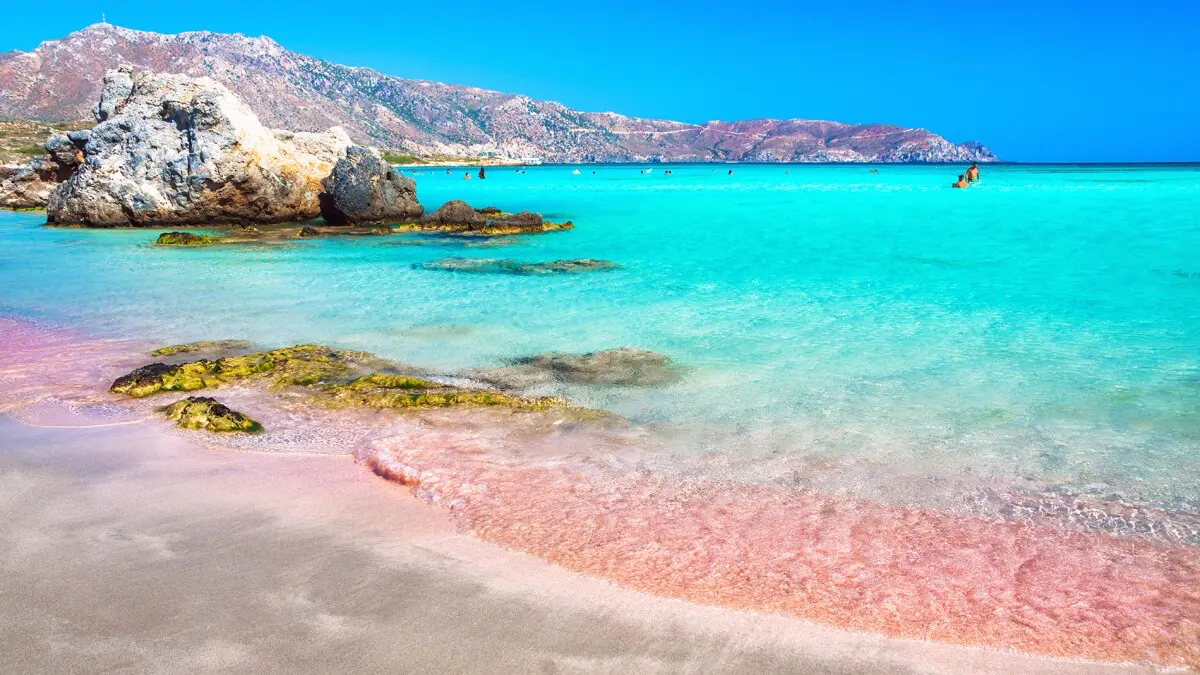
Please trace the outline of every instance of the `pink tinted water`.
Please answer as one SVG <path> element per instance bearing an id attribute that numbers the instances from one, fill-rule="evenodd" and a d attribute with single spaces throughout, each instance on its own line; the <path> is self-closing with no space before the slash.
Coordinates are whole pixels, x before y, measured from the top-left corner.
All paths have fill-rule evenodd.
<path id="1" fill-rule="evenodd" d="M 355 451 L 358 459 L 384 477 L 412 486 L 418 497 L 443 506 L 477 536 L 587 574 L 660 595 L 734 608 L 782 612 L 845 628 L 956 643 L 1014 648 L 1053 655 L 1200 667 L 1200 547 L 1036 524 L 957 515 L 926 508 L 889 506 L 861 499 L 835 498 L 810 490 L 772 488 L 728 481 L 679 479 L 645 471 L 631 472 L 595 456 L 576 437 L 544 435 L 534 443 L 523 417 L 461 414 L 465 424 L 401 417 Z M 63 330 L 18 321 L 0 320 L 5 349 L 0 368 L 0 411 L 18 413 L 50 395 L 98 405 L 124 404 L 103 392 L 114 375 L 146 359 L 134 353 L 134 343 L 92 340 Z M 290 438 L 269 433 L 256 440 L 265 450 Z M 574 443 L 582 447 L 551 456 L 544 448 Z M 343 437 L 345 451 L 359 442 Z"/>
<path id="2" fill-rule="evenodd" d="M 1200 666 L 1200 549 L 1031 524 L 981 520 L 919 508 L 894 508 L 863 500 L 833 498 L 809 491 L 785 491 L 741 484 L 672 481 L 648 475 L 498 463 L 473 437 L 427 427 L 377 442 L 358 456 L 380 476 L 411 485 L 420 497 L 447 506 L 475 535 L 579 571 L 660 595 L 743 609 L 779 611 L 846 628 L 955 643 L 1010 647 L 1051 655 Z"/>

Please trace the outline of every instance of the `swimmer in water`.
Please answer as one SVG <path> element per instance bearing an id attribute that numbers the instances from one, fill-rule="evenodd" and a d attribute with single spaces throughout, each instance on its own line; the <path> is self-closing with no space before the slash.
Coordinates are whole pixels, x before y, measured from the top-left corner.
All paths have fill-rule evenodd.
<path id="1" fill-rule="evenodd" d="M 471 178 L 470 172 L 465 172 L 464 175 L 464 180 L 470 180 Z"/>
<path id="2" fill-rule="evenodd" d="M 969 183 L 973 183 L 979 181 L 980 175 L 979 169 L 977 163 L 973 163 L 971 167 L 967 170 L 966 174 L 966 178 Z"/>
<path id="3" fill-rule="evenodd" d="M 957 188 L 968 188 L 969 184 L 964 175 L 960 175 L 958 182 L 954 183 L 952 187 Z"/>
<path id="4" fill-rule="evenodd" d="M 478 176 L 481 179 L 486 179 L 486 172 L 485 167 L 481 167 Z"/>
<path id="5" fill-rule="evenodd" d="M 731 169 L 730 168 L 727 175 L 733 175 L 734 173 L 735 172 Z"/>

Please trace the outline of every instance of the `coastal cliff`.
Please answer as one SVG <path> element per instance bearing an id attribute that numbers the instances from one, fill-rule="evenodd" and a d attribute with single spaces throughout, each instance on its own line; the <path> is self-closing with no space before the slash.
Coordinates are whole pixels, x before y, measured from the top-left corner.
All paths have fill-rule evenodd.
<path id="1" fill-rule="evenodd" d="M 164 35 L 98 24 L 43 44 L 33 51 L 0 53 L 0 117 L 72 121 L 88 117 L 104 73 L 125 63 L 141 69 L 213 78 L 244 99 L 266 126 L 314 132 L 341 125 L 358 144 L 389 147 L 424 156 L 490 157 L 552 162 L 703 161 L 812 162 L 987 162 L 997 158 L 979 143 L 956 144 L 930 131 L 883 124 L 847 124 L 823 121 L 766 119 L 696 124 L 576 111 L 558 103 L 471 87 L 393 77 L 370 69 L 342 66 L 285 49 L 270 38 L 198 32 Z"/>

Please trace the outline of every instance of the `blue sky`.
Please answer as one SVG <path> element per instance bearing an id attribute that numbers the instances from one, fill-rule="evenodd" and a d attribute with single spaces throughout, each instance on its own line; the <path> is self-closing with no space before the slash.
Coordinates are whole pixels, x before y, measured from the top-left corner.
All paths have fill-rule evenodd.
<path id="1" fill-rule="evenodd" d="M 369 66 L 389 74 L 479 86 L 555 100 L 576 108 L 696 122 L 766 117 L 890 123 L 927 128 L 956 141 L 981 140 L 1005 159 L 1020 161 L 1200 161 L 1200 2 L 1041 1 L 796 3 L 780 0 L 595 2 L 483 2 L 447 0 L 321 3 L 212 0 L 202 3 L 64 0 L 49 13 L 37 3 L 8 2 L 0 28 L 0 50 L 27 49 L 95 22 L 103 10 L 112 24 L 152 31 L 209 30 L 271 36 L 288 48 L 346 64 Z"/>

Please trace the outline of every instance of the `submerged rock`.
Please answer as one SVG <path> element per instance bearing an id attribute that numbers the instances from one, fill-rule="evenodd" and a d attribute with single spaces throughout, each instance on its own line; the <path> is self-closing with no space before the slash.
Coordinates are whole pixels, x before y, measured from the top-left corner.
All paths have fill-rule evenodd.
<path id="1" fill-rule="evenodd" d="M 551 352 L 515 360 L 511 366 L 472 372 L 467 375 L 509 389 L 526 389 L 560 382 L 597 385 L 649 387 L 665 386 L 677 382 L 682 377 L 683 369 L 666 356 L 654 351 L 625 347 L 603 351 L 581 354 Z"/>
<path id="2" fill-rule="evenodd" d="M 616 263 L 595 259 L 573 259 L 531 263 L 507 259 L 453 257 L 413 264 L 414 269 L 445 271 L 465 273 L 502 274 L 529 276 L 561 274 L 577 274 L 591 272 L 612 270 L 619 267 Z"/>
<path id="3" fill-rule="evenodd" d="M 219 432 L 256 432 L 262 430 L 262 426 L 256 421 L 241 413 L 231 409 L 212 398 L 204 397 L 188 397 L 166 407 L 162 411 L 168 419 L 175 420 L 181 428 Z"/>
<path id="4" fill-rule="evenodd" d="M 208 235 L 202 235 L 186 232 L 168 232 L 160 234 L 156 241 L 156 245 L 165 246 L 203 246 L 210 245 L 218 240 Z"/>
<path id="5" fill-rule="evenodd" d="M 165 346 L 154 350 L 150 355 L 159 356 L 168 356 L 180 354 L 201 353 L 212 353 L 245 350 L 252 346 L 251 342 L 243 340 L 231 340 L 203 341 Z"/>
<path id="6" fill-rule="evenodd" d="M 83 161 L 78 170 L 49 196 L 48 219 L 53 224 L 110 227 L 167 224 L 208 224 L 299 221 L 320 215 L 318 199 L 322 181 L 351 144 L 345 132 L 336 127 L 322 134 L 271 132 L 228 88 L 208 78 L 149 72 L 134 72 L 128 67 L 106 73 L 101 99 L 94 112 L 99 123 L 82 141 Z"/>
<path id="7" fill-rule="evenodd" d="M 315 228 L 310 226 L 306 226 L 299 230 L 296 236 L 302 238 L 308 238 L 320 236 L 321 232 Z"/>
<path id="8" fill-rule="evenodd" d="M 321 182 L 324 190 L 320 196 L 321 215 L 331 225 L 407 222 L 420 218 L 425 210 L 417 201 L 415 181 L 398 173 L 393 166 L 383 161 L 376 150 L 354 145 L 347 150 L 346 156 L 338 160 L 331 174 Z"/>

